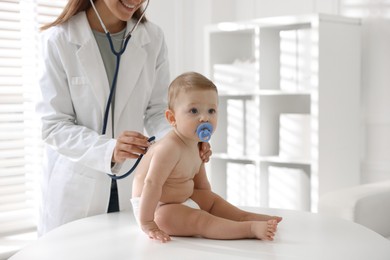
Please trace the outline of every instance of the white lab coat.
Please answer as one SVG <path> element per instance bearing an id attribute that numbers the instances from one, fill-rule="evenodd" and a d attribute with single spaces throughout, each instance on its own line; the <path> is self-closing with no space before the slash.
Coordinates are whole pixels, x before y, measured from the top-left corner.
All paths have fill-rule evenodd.
<path id="1" fill-rule="evenodd" d="M 42 33 L 42 73 L 39 82 L 42 96 L 37 105 L 37 111 L 42 119 L 42 134 L 45 145 L 45 152 L 42 175 L 42 199 L 38 231 L 42 234 L 62 224 L 81 218 L 107 212 L 111 180 L 106 173 L 124 174 L 132 165 L 134 160 L 128 160 L 122 165 L 116 165 L 111 169 L 111 159 L 116 140 L 112 138 L 111 120 L 109 120 L 106 136 L 100 135 L 102 128 L 104 111 L 110 88 L 103 62 L 96 42 L 87 20 L 85 12 L 81 12 L 62 25 L 48 29 Z M 115 138 L 123 131 L 127 130 L 143 132 L 145 127 L 150 136 L 166 131 L 169 126 L 164 118 L 169 80 L 169 67 L 167 59 L 167 51 L 162 30 L 150 22 L 142 24 L 134 31 L 121 60 L 116 92 L 114 122 Z M 129 208 L 130 204 L 132 178 L 129 177 L 118 181 L 119 198 L 121 210 Z M 128 21 L 127 32 L 134 26 L 134 21 Z"/>

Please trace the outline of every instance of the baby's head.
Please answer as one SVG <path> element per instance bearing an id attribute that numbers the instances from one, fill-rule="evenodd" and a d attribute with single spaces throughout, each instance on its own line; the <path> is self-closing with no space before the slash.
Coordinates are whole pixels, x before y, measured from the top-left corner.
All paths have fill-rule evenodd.
<path id="1" fill-rule="evenodd" d="M 195 72 L 187 72 L 179 76 L 170 84 L 168 94 L 168 109 L 166 112 L 166 117 L 170 124 L 176 128 L 177 132 L 192 138 L 196 132 L 198 126 L 203 123 L 208 123 L 211 127 L 211 131 L 215 130 L 217 123 L 218 91 L 214 83 L 204 76 Z"/>
<path id="2" fill-rule="evenodd" d="M 196 72 L 187 72 L 180 75 L 175 79 L 171 83 L 169 87 L 168 94 L 168 109 L 173 109 L 176 101 L 180 93 L 188 93 L 194 90 L 211 90 L 215 91 L 218 96 L 217 88 L 213 82 L 201 74 Z"/>

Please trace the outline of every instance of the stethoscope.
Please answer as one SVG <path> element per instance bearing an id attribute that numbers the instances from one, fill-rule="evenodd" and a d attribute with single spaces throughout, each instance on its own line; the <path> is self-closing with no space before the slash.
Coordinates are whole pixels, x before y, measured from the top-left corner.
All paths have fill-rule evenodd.
<path id="1" fill-rule="evenodd" d="M 136 29 L 144 16 L 150 0 L 143 0 L 138 4 L 141 5 L 146 1 L 146 5 L 140 17 L 137 22 L 129 32 L 123 39 L 124 43 L 120 50 L 116 51 L 113 44 L 111 36 L 109 32 L 105 26 L 92 0 L 89 0 L 93 8 L 104 31 L 109 42 L 112 53 L 116 56 L 116 66 L 108 100 L 106 106 L 102 130 L 102 136 L 106 133 L 108 118 L 113 96 L 114 96 L 115 92 L 118 73 L 119 71 L 120 59 L 126 48 L 131 37 L 132 32 Z M 213 128 L 211 124 L 207 122 L 202 123 L 197 127 L 196 132 L 200 141 L 203 142 L 208 142 L 210 139 L 213 132 Z M 143 154 L 141 154 L 136 161 L 129 171 L 124 174 L 119 176 L 110 174 L 108 174 L 112 179 L 117 180 L 125 178 L 131 174 L 135 169 L 137 167 L 143 156 Z M 155 140 L 154 135 L 147 140 L 151 143 Z"/>
<path id="2" fill-rule="evenodd" d="M 94 10 L 103 29 L 109 42 L 112 53 L 116 56 L 116 66 L 113 79 L 111 86 L 108 100 L 106 106 L 104 116 L 102 131 L 102 135 L 105 135 L 106 133 L 107 126 L 109 114 L 113 96 L 115 95 L 115 92 L 120 63 L 120 59 L 122 55 L 125 51 L 133 32 L 138 26 L 144 16 L 150 0 L 143 0 L 139 3 L 137 7 L 141 5 L 146 1 L 146 5 L 140 17 L 137 22 L 129 32 L 123 39 L 123 45 L 119 51 L 115 50 L 112 39 L 110 33 L 105 26 L 92 0 L 90 0 L 91 5 Z M 144 154 L 141 154 L 136 161 L 129 171 L 124 174 L 119 176 L 110 174 L 108 174 L 111 178 L 117 180 L 122 179 L 130 175 L 135 169 L 141 160 Z M 148 140 L 150 143 L 154 141 L 156 137 L 152 136 Z"/>

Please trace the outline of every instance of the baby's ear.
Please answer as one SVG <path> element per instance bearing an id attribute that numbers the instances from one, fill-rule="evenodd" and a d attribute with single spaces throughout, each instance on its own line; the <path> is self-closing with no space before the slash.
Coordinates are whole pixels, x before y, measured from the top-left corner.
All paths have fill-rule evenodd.
<path id="1" fill-rule="evenodd" d="M 174 114 L 172 110 L 168 109 L 165 112 L 165 116 L 170 125 L 175 126 L 176 122 Z"/>

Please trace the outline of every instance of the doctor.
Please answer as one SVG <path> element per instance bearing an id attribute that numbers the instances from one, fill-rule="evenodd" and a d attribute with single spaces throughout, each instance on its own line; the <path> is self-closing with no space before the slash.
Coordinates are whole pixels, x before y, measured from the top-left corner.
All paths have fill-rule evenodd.
<path id="1" fill-rule="evenodd" d="M 145 153 L 149 145 L 148 138 L 143 134 L 145 128 L 149 135 L 156 135 L 157 139 L 165 133 L 169 128 L 164 116 L 169 78 L 167 51 L 162 30 L 143 16 L 142 0 L 94 0 L 95 11 L 89 0 L 69 0 L 67 5 L 56 21 L 42 27 L 42 59 L 40 80 L 41 98 L 37 105 L 37 112 L 41 115 L 42 131 L 45 147 L 41 186 L 42 194 L 37 233 L 41 235 L 65 223 L 88 216 L 122 210 L 130 208 L 131 186 L 132 176 L 116 181 L 111 179 L 108 174 L 121 175 L 129 170 L 134 163 L 134 159 Z M 109 113 L 106 133 L 102 134 L 103 119 L 114 76 L 116 57 L 111 51 L 102 23 L 110 33 L 114 47 L 118 51 L 122 46 L 125 35 L 133 29 L 139 20 L 139 24 L 132 33 L 125 52 L 121 56 L 115 93 Z M 205 142 L 200 147 L 200 155 L 203 161 L 207 162 L 211 154 L 210 148 Z"/>

